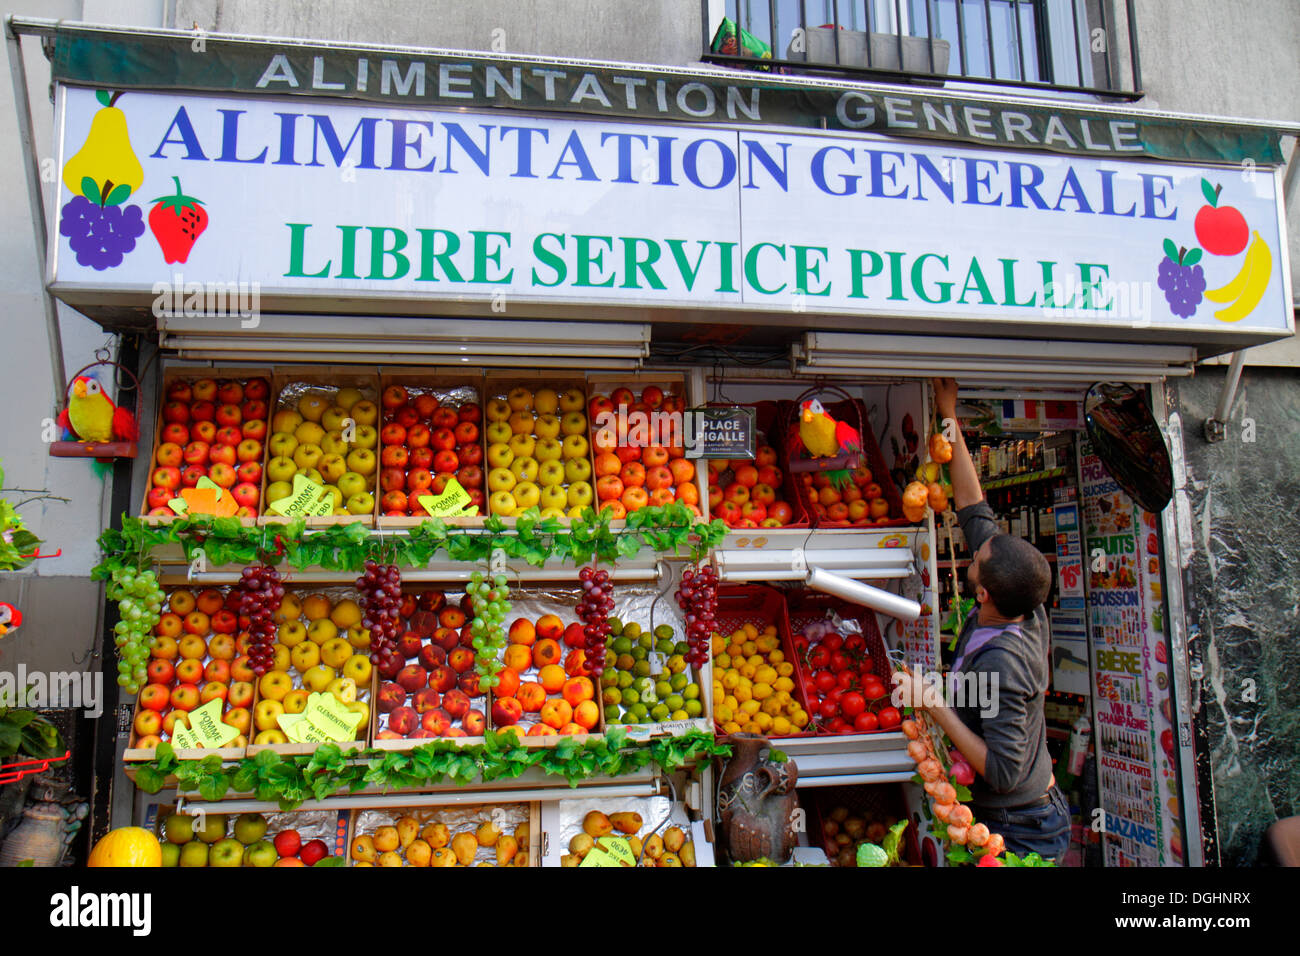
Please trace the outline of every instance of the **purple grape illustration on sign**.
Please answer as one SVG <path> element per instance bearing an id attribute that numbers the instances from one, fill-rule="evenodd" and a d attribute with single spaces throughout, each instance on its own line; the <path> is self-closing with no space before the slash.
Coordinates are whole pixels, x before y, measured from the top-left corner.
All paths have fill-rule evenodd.
<path id="1" fill-rule="evenodd" d="M 1166 255 L 1158 265 L 1158 287 L 1163 291 L 1172 311 L 1183 318 L 1191 317 L 1202 300 L 1206 285 L 1203 269 L 1198 263 L 1202 255 L 1200 248 L 1187 249 L 1177 247 L 1171 239 L 1165 239 L 1163 246 Z"/>
<path id="2" fill-rule="evenodd" d="M 136 240 L 146 231 L 141 208 L 135 205 L 124 206 L 112 204 L 110 195 L 108 203 L 100 205 L 83 195 L 75 197 L 63 206 L 59 233 L 68 238 L 79 264 L 102 270 L 120 265 L 125 254 L 133 250 Z"/>

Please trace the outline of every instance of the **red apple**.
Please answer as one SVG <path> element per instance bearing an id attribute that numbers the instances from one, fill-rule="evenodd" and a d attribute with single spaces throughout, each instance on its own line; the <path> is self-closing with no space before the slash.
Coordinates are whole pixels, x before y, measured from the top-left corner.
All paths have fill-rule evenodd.
<path id="1" fill-rule="evenodd" d="M 481 488 L 484 483 L 484 475 L 481 467 L 474 465 L 466 465 L 457 472 L 457 481 L 467 490 Z"/>
<path id="2" fill-rule="evenodd" d="M 400 445 L 404 443 L 407 433 L 407 429 L 394 421 L 384 425 L 380 431 L 380 440 L 383 445 Z"/>
<path id="3" fill-rule="evenodd" d="M 260 486 L 262 471 L 262 465 L 257 461 L 244 461 L 237 467 L 237 475 L 240 481 Z"/>
<path id="4" fill-rule="evenodd" d="M 163 420 L 167 423 L 172 423 L 187 424 L 191 418 L 191 407 L 182 402 L 176 401 L 169 401 L 164 406 L 162 413 Z"/>
<path id="5" fill-rule="evenodd" d="M 232 489 L 236 483 L 237 479 L 237 474 L 235 470 L 231 465 L 223 463 L 218 463 L 211 466 L 209 470 L 209 477 L 215 484 L 224 489 Z"/>
<path id="6" fill-rule="evenodd" d="M 261 400 L 246 400 L 240 407 L 242 417 L 245 422 L 253 420 L 265 420 L 268 416 L 268 407 L 266 402 Z"/>
<path id="7" fill-rule="evenodd" d="M 166 508 L 170 500 L 176 496 L 174 490 L 163 487 L 152 487 L 147 494 L 146 503 L 147 509 Z"/>
<path id="8" fill-rule="evenodd" d="M 191 426 L 191 438 L 195 440 L 200 440 L 210 445 L 215 441 L 216 427 L 214 423 L 210 421 L 194 421 Z"/>
<path id="9" fill-rule="evenodd" d="M 457 443 L 454 431 L 446 428 L 440 428 L 432 432 L 428 443 L 437 451 L 444 450 L 453 451 Z M 414 437 L 412 434 L 410 443 L 413 447 L 415 444 Z M 412 428 L 412 433 L 416 430 Z"/>
<path id="10" fill-rule="evenodd" d="M 383 492 L 400 491 L 405 490 L 407 477 L 405 471 L 398 467 L 392 467 L 382 469 L 380 476 L 380 486 Z"/>
<path id="11" fill-rule="evenodd" d="M 178 467 L 171 466 L 155 468 L 151 476 L 151 483 L 154 487 L 174 490 L 180 486 L 181 480 L 181 473 Z"/>
<path id="12" fill-rule="evenodd" d="M 166 392 L 166 398 L 171 401 L 190 402 L 192 397 L 192 392 L 190 383 L 186 381 L 178 381 L 169 382 Z"/>
<path id="13" fill-rule="evenodd" d="M 434 454 L 433 449 L 426 446 L 411 448 L 409 452 L 409 467 L 414 470 L 419 469 L 429 470 L 432 466 Z"/>
<path id="14" fill-rule="evenodd" d="M 385 446 L 380 452 L 380 467 L 385 468 L 394 468 L 405 469 L 408 463 L 409 456 L 406 447 L 394 445 L 395 446 Z"/>
<path id="15" fill-rule="evenodd" d="M 243 482 L 235 485 L 232 489 L 232 495 L 237 504 L 244 507 L 256 508 L 260 495 L 260 487 L 250 482 Z"/>
<path id="16" fill-rule="evenodd" d="M 187 444 L 190 440 L 190 432 L 188 427 L 182 423 L 173 422 L 164 426 L 161 435 L 162 442 L 168 442 L 183 446 Z"/>
<path id="17" fill-rule="evenodd" d="M 262 445 L 260 441 L 246 438 L 240 441 L 236 447 L 237 460 L 241 462 L 260 461 L 262 457 Z"/>
<path id="18" fill-rule="evenodd" d="M 385 409 L 395 409 L 405 404 L 408 399 L 408 394 L 406 388 L 400 385 L 392 385 L 384 389 L 381 398 L 381 403 Z"/>
<path id="19" fill-rule="evenodd" d="M 460 420 L 456 410 L 446 406 L 442 406 L 434 411 L 430 417 L 431 425 L 435 428 L 448 428 L 453 429 Z"/>
<path id="20" fill-rule="evenodd" d="M 302 844 L 301 838 L 297 831 L 292 829 L 280 831 L 274 838 L 273 843 L 277 852 L 281 858 L 295 856 L 301 848 Z"/>
<path id="21" fill-rule="evenodd" d="M 428 393 L 425 393 L 415 396 L 412 403 L 420 419 L 428 419 L 439 406 L 439 399 L 433 395 Z"/>
<path id="22" fill-rule="evenodd" d="M 244 396 L 246 400 L 254 400 L 267 401 L 269 398 L 269 383 L 264 378 L 254 378 L 247 381 L 244 386 Z"/>
<path id="23" fill-rule="evenodd" d="M 225 464 L 234 467 L 237 463 L 236 444 L 216 444 L 210 446 L 209 459 L 209 464 Z"/>
<path id="24" fill-rule="evenodd" d="M 199 480 L 207 475 L 207 468 L 203 465 L 196 465 L 188 465 L 181 471 L 181 485 L 183 488 L 196 487 Z"/>
<path id="25" fill-rule="evenodd" d="M 396 410 L 392 420 L 396 424 L 400 426 L 404 429 L 408 429 L 419 422 L 421 417 L 419 413 L 414 406 L 407 404 Z"/>
<path id="26" fill-rule="evenodd" d="M 326 843 L 318 838 L 300 847 L 299 858 L 307 867 L 312 867 L 320 860 L 330 855 Z"/>
<path id="27" fill-rule="evenodd" d="M 189 407 L 189 414 L 191 419 L 196 422 L 201 421 L 214 421 L 217 407 L 215 403 L 209 400 L 200 400 L 192 403 Z"/>
<path id="28" fill-rule="evenodd" d="M 252 439 L 261 442 L 265 441 L 268 433 L 267 422 L 263 419 L 255 419 L 253 420 L 245 420 L 241 427 L 241 433 L 245 439 Z"/>
<path id="29" fill-rule="evenodd" d="M 243 439 L 241 430 L 236 425 L 228 425 L 219 427 L 216 435 L 217 443 L 231 446 L 232 448 L 238 446 Z"/>
<path id="30" fill-rule="evenodd" d="M 203 441 L 192 441 L 184 447 L 183 454 L 184 461 L 189 464 L 204 465 L 209 461 L 211 446 Z"/>
<path id="31" fill-rule="evenodd" d="M 479 434 L 478 426 L 472 422 L 460 422 L 453 431 L 458 443 L 463 444 L 475 444 L 478 442 Z"/>
<path id="32" fill-rule="evenodd" d="M 387 514 L 391 514 L 395 516 L 406 516 L 409 507 L 407 495 L 404 491 L 394 489 L 385 492 L 380 501 L 380 508 Z"/>
<path id="33" fill-rule="evenodd" d="M 218 407 L 215 414 L 215 421 L 218 426 L 223 427 L 230 427 L 239 426 L 242 422 L 242 414 L 238 405 L 230 404 L 223 404 Z"/>
<path id="34" fill-rule="evenodd" d="M 433 462 L 433 471 L 441 473 L 453 473 L 459 468 L 461 463 L 455 451 L 450 449 L 436 451 Z"/>
<path id="35" fill-rule="evenodd" d="M 471 422 L 477 424 L 481 421 L 482 412 L 480 407 L 477 403 L 471 402 L 467 402 L 458 407 L 457 412 L 457 417 L 460 422 Z"/>
<path id="36" fill-rule="evenodd" d="M 459 445 L 456 451 L 462 465 L 480 465 L 483 459 L 483 450 L 481 445 L 477 444 Z"/>
<path id="37" fill-rule="evenodd" d="M 240 383 L 233 381 L 223 381 L 218 384 L 216 395 L 217 402 L 229 405 L 237 405 L 244 400 L 244 388 Z"/>

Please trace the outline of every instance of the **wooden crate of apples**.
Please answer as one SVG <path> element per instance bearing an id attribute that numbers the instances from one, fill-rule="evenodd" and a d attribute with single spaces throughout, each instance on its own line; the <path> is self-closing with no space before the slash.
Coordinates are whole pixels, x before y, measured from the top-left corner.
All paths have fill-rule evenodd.
<path id="1" fill-rule="evenodd" d="M 162 867 L 309 867 L 343 854 L 347 812 L 314 811 L 284 814 L 206 814 L 201 818 L 177 813 L 170 807 L 162 807 L 158 815 L 158 835 L 162 850 Z"/>
<path id="2" fill-rule="evenodd" d="M 277 368 L 274 382 L 277 398 L 271 426 L 266 473 L 267 486 L 263 514 L 280 521 L 280 516 L 268 508 L 274 502 L 289 497 L 298 474 L 321 486 L 333 501 L 333 515 L 307 518 L 308 526 L 350 521 L 373 521 L 376 505 L 379 433 L 378 381 L 376 376 L 349 369 Z"/>
<path id="3" fill-rule="evenodd" d="M 380 429 L 380 527 L 408 527 L 426 519 L 429 513 L 419 502 L 419 497 L 442 495 L 452 477 L 468 493 L 471 505 L 478 508 L 480 518 L 486 511 L 481 376 L 442 376 L 405 370 L 381 375 L 382 425 Z"/>
<path id="4" fill-rule="evenodd" d="M 494 806 L 480 805 L 406 809 L 390 811 L 371 809 L 354 811 L 349 844 L 350 865 L 360 867 L 540 866 L 540 845 L 539 808 L 535 802 Z"/>
<path id="5" fill-rule="evenodd" d="M 550 376 L 524 377 L 524 373 L 504 373 L 499 376 L 488 375 L 485 390 L 490 396 L 484 408 L 487 473 L 488 508 L 492 514 L 509 518 L 537 506 L 544 517 L 579 517 L 583 508 L 593 505 L 592 470 L 584 380 L 557 380 Z"/>
<path id="6" fill-rule="evenodd" d="M 158 743 L 171 740 L 175 723 L 188 727 L 188 713 L 213 700 L 222 701 L 222 721 L 237 732 L 230 744 L 214 751 L 225 759 L 241 758 L 248 744 L 255 696 L 255 678 L 239 634 L 237 602 L 226 590 L 210 588 L 201 590 L 177 589 L 169 593 L 165 610 L 154 630 L 146 683 L 138 695 L 128 747 L 123 758 L 128 761 L 152 760 Z"/>
<path id="7" fill-rule="evenodd" d="M 526 738 L 602 733 L 603 722 L 594 682 L 586 665 L 585 643 L 582 624 L 575 622 L 566 625 L 557 614 L 547 613 L 534 618 L 518 617 L 510 626 L 498 684 L 492 691 L 491 722 L 496 730 L 509 728 Z"/>
<path id="8" fill-rule="evenodd" d="M 271 387 L 269 371 L 204 369 L 205 377 L 195 377 L 192 369 L 167 369 L 164 373 L 164 402 L 159 414 L 148 488 L 141 513 L 151 518 L 173 518 L 177 515 L 168 502 L 181 496 L 197 510 L 207 507 L 205 496 L 198 492 L 197 483 L 205 478 L 230 493 L 229 503 L 217 504 L 214 494 L 212 504 L 222 516 L 236 516 L 247 524 L 254 524 L 262 498 Z"/>
<path id="9" fill-rule="evenodd" d="M 277 722 L 280 715 L 303 713 L 311 693 L 331 693 L 345 708 L 360 715 L 354 745 L 364 745 L 369 726 L 373 670 L 369 656 L 369 632 L 360 626 L 363 612 L 354 589 L 338 587 L 312 593 L 288 587 L 274 619 L 277 627 L 273 667 L 257 680 L 257 700 L 253 714 L 255 735 L 250 745 L 250 755 L 267 746 L 281 753 L 311 753 L 316 744 L 291 744 Z"/>
<path id="10" fill-rule="evenodd" d="M 374 746 L 380 749 L 407 749 L 427 739 L 449 737 L 482 739 L 486 730 L 487 694 L 480 688 L 469 620 L 473 614 L 467 595 L 431 589 L 421 590 L 404 589 L 399 610 L 406 631 L 398 642 L 399 659 L 394 667 L 379 666 L 374 721 Z"/>

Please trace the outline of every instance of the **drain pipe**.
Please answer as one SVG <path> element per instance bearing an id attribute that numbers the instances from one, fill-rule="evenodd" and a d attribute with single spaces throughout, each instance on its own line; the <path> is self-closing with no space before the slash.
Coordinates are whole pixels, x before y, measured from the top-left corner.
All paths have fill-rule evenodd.
<path id="1" fill-rule="evenodd" d="M 1228 417 L 1233 403 L 1243 368 L 1245 350 L 1238 350 L 1233 355 L 1214 415 L 1206 420 L 1204 428 L 1205 440 L 1209 443 L 1221 442 L 1226 438 Z"/>

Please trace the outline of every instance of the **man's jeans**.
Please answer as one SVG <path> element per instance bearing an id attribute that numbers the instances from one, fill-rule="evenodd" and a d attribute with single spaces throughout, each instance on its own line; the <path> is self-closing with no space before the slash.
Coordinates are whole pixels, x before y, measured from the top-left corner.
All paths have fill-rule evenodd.
<path id="1" fill-rule="evenodd" d="M 990 830 L 1003 836 L 1006 849 L 1021 857 L 1036 852 L 1044 859 L 1055 862 L 1058 866 L 1062 864 L 1071 839 L 1071 818 L 1065 797 L 1056 786 L 1049 791 L 1049 802 L 1035 807 L 1006 810 L 976 808 L 976 820 L 986 824 Z"/>

